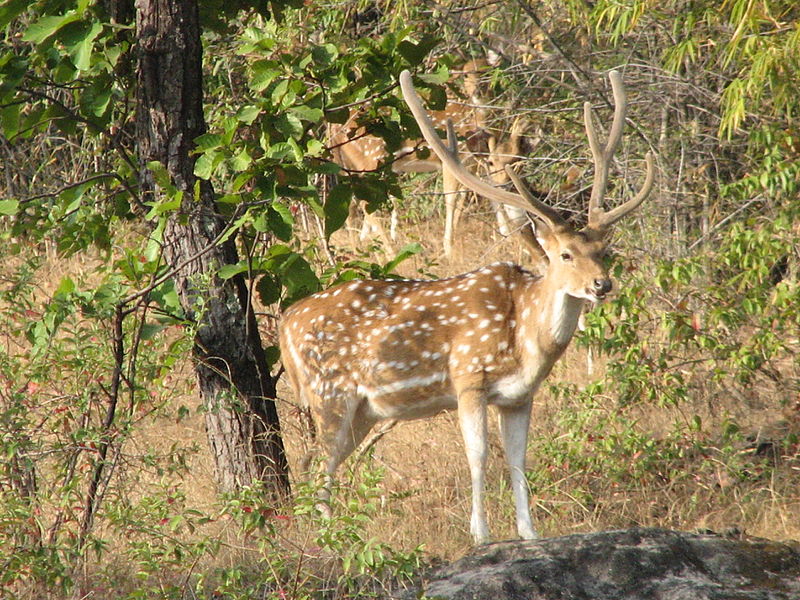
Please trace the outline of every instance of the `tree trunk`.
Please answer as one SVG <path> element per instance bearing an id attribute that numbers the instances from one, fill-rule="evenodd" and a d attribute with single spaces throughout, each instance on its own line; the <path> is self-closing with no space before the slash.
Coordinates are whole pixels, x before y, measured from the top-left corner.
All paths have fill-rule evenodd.
<path id="1" fill-rule="evenodd" d="M 206 409 L 207 435 L 216 464 L 217 481 L 221 490 L 227 492 L 260 482 L 278 499 L 289 492 L 288 471 L 274 399 L 275 393 L 243 276 L 222 281 L 215 274 L 221 265 L 239 262 L 234 242 L 214 243 L 227 223 L 217 212 L 211 183 L 194 178 L 194 139 L 206 131 L 202 105 L 202 51 L 197 0 L 140 0 L 136 2 L 139 55 L 137 78 L 137 138 L 143 199 L 156 198 L 160 191 L 147 162 L 158 161 L 166 168 L 175 187 L 184 193 L 180 209 L 170 218 L 163 234 L 165 260 L 170 267 L 179 269 L 173 280 L 187 317 L 198 324 L 193 353 L 200 393 Z"/>

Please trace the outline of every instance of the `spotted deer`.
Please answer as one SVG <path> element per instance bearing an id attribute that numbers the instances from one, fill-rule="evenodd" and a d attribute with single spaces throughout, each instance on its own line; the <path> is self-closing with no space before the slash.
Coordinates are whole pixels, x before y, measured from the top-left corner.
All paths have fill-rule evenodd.
<path id="1" fill-rule="evenodd" d="M 324 469 L 329 484 L 339 465 L 349 456 L 375 425 L 382 421 L 428 418 L 444 410 L 456 409 L 471 473 L 472 507 L 470 530 L 477 544 L 490 539 L 483 503 L 487 440 L 487 408 L 495 406 L 510 473 L 519 536 L 525 539 L 537 538 L 530 516 L 525 461 L 532 397 L 572 338 L 584 304 L 603 300 L 613 288 L 603 260 L 608 228 L 643 203 L 653 185 L 653 159 L 648 152 L 646 179 L 636 197 L 605 213 L 602 207 L 611 157 L 621 139 L 627 101 L 619 73 L 610 73 L 616 109 L 607 144 L 601 149 L 588 102 L 585 108 L 585 123 L 595 165 L 594 184 L 588 208 L 588 226 L 577 232 L 552 208 L 531 196 L 514 171 L 508 170 L 519 193 L 499 189 L 473 175 L 460 161 L 451 124 L 447 145 L 439 138 L 413 87 L 409 72 L 401 73 L 402 92 L 427 142 L 444 164 L 463 185 L 489 199 L 530 211 L 536 221 L 536 236 L 550 263 L 542 276 L 510 263 L 499 263 L 441 280 L 351 281 L 300 300 L 286 311 L 280 326 L 280 346 L 287 377 L 298 398 L 310 408 L 327 461 Z"/>

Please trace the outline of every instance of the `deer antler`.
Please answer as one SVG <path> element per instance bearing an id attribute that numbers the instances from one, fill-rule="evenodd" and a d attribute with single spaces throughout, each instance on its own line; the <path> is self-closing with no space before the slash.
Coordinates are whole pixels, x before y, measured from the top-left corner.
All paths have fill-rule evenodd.
<path id="1" fill-rule="evenodd" d="M 559 229 L 567 224 L 556 211 L 533 197 L 518 178 L 512 180 L 520 193 L 516 194 L 493 186 L 474 175 L 461 163 L 455 144 L 455 135 L 452 123 L 448 121 L 448 145 L 446 146 L 437 133 L 414 87 L 410 73 L 405 69 L 400 75 L 400 85 L 405 100 L 416 120 L 425 139 L 440 159 L 444 168 L 447 168 L 460 183 L 480 195 L 493 200 L 532 212 L 552 229 Z"/>
<path id="2" fill-rule="evenodd" d="M 610 163 L 622 137 L 627 106 L 627 98 L 621 76 L 618 71 L 614 70 L 609 73 L 614 100 L 614 116 L 605 147 L 601 149 L 590 102 L 584 103 L 584 123 L 594 163 L 594 178 L 588 210 L 588 228 L 599 230 L 606 229 L 638 207 L 650 193 L 654 180 L 654 167 L 652 154 L 648 152 L 645 157 L 647 168 L 645 181 L 640 191 L 634 198 L 610 211 L 605 212 L 602 206 L 607 187 Z"/>

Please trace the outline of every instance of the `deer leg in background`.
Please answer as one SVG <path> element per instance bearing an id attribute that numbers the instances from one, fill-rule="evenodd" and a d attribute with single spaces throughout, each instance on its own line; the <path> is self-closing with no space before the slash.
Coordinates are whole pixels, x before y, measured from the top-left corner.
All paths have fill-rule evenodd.
<path id="1" fill-rule="evenodd" d="M 389 254 L 394 254 L 393 243 L 396 240 L 396 218 L 395 214 L 396 210 L 393 206 L 391 211 L 392 227 L 388 235 L 380 220 L 380 217 L 375 213 L 368 213 L 365 206 L 363 208 L 363 218 L 362 225 L 359 236 L 359 240 L 363 242 L 373 240 L 377 237 L 381 242 L 385 251 Z"/>
<path id="2" fill-rule="evenodd" d="M 467 193 L 447 168 L 442 170 L 442 187 L 445 200 L 445 224 L 443 244 L 444 256 L 448 259 L 452 257 L 453 251 L 454 236 L 457 229 L 460 218 L 464 210 L 465 198 Z"/>

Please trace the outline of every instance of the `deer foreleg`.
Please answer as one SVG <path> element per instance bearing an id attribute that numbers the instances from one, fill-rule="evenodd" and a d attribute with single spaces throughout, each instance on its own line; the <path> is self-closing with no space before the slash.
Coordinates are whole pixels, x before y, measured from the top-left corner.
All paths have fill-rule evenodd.
<path id="1" fill-rule="evenodd" d="M 532 525 L 529 503 L 528 484 L 525 475 L 525 458 L 527 447 L 528 430 L 530 421 L 531 403 L 527 402 L 517 407 L 498 407 L 499 424 L 510 473 L 511 484 L 515 503 L 517 528 L 519 536 L 523 539 L 537 539 L 538 535 Z"/>

